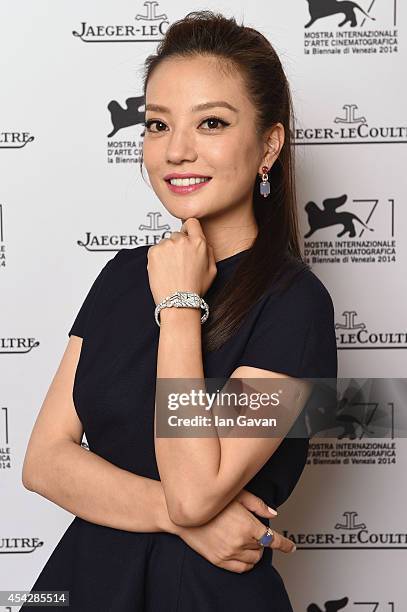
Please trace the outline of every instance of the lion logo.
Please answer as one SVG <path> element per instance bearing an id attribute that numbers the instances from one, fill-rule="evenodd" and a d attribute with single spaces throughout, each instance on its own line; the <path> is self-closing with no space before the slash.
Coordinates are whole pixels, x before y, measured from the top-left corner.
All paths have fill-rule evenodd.
<path id="1" fill-rule="evenodd" d="M 376 19 L 371 16 L 355 2 L 347 0 L 340 1 L 336 0 L 307 0 L 309 5 L 310 21 L 305 26 L 305 28 L 309 28 L 316 20 L 339 13 L 344 15 L 344 18 L 342 22 L 337 25 L 341 27 L 350 22 L 350 27 L 357 27 L 357 21 L 355 11 L 356 8 L 364 14 L 364 15 L 372 20 Z"/>
<path id="2" fill-rule="evenodd" d="M 307 612 L 337 612 L 347 606 L 349 600 L 348 596 L 338 600 L 334 600 L 326 601 L 324 605 L 324 611 L 317 605 L 313 603 L 308 606 Z"/>
<path id="3" fill-rule="evenodd" d="M 114 136 L 120 129 L 136 125 L 142 123 L 144 120 L 145 115 L 144 111 L 139 111 L 139 107 L 145 104 L 144 96 L 137 97 L 132 97 L 125 100 L 126 108 L 123 108 L 116 100 L 112 100 L 107 107 L 110 113 L 113 127 L 112 131 L 108 134 L 108 138 Z"/>
<path id="4" fill-rule="evenodd" d="M 345 194 L 336 198 L 328 198 L 323 201 L 323 209 L 319 208 L 316 203 L 311 201 L 307 203 L 305 207 L 308 217 L 308 221 L 310 228 L 304 237 L 307 238 L 319 229 L 339 224 L 343 225 L 343 229 L 337 235 L 338 238 L 348 233 L 351 238 L 356 236 L 355 221 L 357 221 L 370 231 L 373 231 L 373 228 L 368 227 L 357 215 L 351 212 L 343 211 L 337 212 L 337 208 L 343 205 L 348 198 Z"/>

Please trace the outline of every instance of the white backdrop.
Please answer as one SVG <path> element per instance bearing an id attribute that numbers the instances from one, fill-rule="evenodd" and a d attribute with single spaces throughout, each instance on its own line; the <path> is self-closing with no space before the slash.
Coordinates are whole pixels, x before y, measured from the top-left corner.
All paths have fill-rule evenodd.
<path id="1" fill-rule="evenodd" d="M 278 51 L 292 87 L 297 121 L 296 142 L 298 199 L 305 256 L 331 293 L 335 304 L 340 377 L 403 378 L 407 365 L 406 287 L 406 195 L 407 91 L 405 80 L 407 30 L 405 3 L 394 0 L 359 0 L 358 4 L 370 17 L 354 6 L 344 26 L 342 13 L 323 16 L 311 25 L 308 0 L 196 4 L 94 0 L 79 2 L 42 0 L 13 3 L 4 0 L 0 5 L 0 171 L 0 281 L 1 285 L 0 376 L 0 590 L 29 589 L 73 517 L 64 510 L 22 487 L 21 467 L 30 431 L 68 339 L 67 333 L 94 277 L 118 249 L 152 243 L 179 227 L 139 175 L 142 115 L 134 114 L 134 124 L 114 132 L 109 109 L 126 108 L 126 99 L 141 97 L 141 71 L 144 58 L 153 51 L 169 24 L 193 10 L 210 8 L 263 31 Z M 371 437 L 314 439 L 303 477 L 273 525 L 297 540 L 297 552 L 291 556 L 275 553 L 275 564 L 283 576 L 296 612 L 352 611 L 403 612 L 407 609 L 405 570 L 407 543 L 405 473 L 407 462 L 406 440 L 389 436 L 386 440 Z M 323 9 L 342 2 L 318 1 Z M 394 402 L 391 384 L 385 401 Z M 136 109 L 143 101 L 133 100 Z"/>

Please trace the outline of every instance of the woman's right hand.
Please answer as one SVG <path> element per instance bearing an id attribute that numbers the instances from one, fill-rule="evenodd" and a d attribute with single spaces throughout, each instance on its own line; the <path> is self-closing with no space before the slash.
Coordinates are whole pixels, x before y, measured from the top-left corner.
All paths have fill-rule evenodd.
<path id="1" fill-rule="evenodd" d="M 220 513 L 204 525 L 189 527 L 178 526 L 176 533 L 193 549 L 216 566 L 238 573 L 242 573 L 251 569 L 262 557 L 265 548 L 256 541 L 265 534 L 266 526 L 255 517 L 253 513 L 266 518 L 273 518 L 265 503 L 258 497 L 243 489 Z M 287 553 L 295 551 L 295 546 L 292 541 L 278 533 L 273 528 L 274 538 L 268 547 Z"/>

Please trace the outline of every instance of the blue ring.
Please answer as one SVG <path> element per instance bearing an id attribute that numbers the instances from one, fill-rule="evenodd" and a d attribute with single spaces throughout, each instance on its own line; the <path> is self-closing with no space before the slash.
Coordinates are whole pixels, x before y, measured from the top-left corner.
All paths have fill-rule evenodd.
<path id="1" fill-rule="evenodd" d="M 270 534 L 266 532 L 258 541 L 259 544 L 263 546 L 268 546 L 273 539 L 274 538 L 274 534 Z"/>

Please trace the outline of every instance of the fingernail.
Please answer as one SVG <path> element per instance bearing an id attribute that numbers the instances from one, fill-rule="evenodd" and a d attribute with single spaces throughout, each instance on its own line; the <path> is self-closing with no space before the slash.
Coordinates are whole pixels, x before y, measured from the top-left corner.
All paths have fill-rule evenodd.
<path id="1" fill-rule="evenodd" d="M 278 512 L 270 507 L 267 507 L 270 513 L 274 515 L 277 515 L 278 513 Z"/>
<path id="2" fill-rule="evenodd" d="M 291 550 L 291 554 L 292 553 L 296 551 L 296 546 L 294 545 L 293 549 Z"/>

